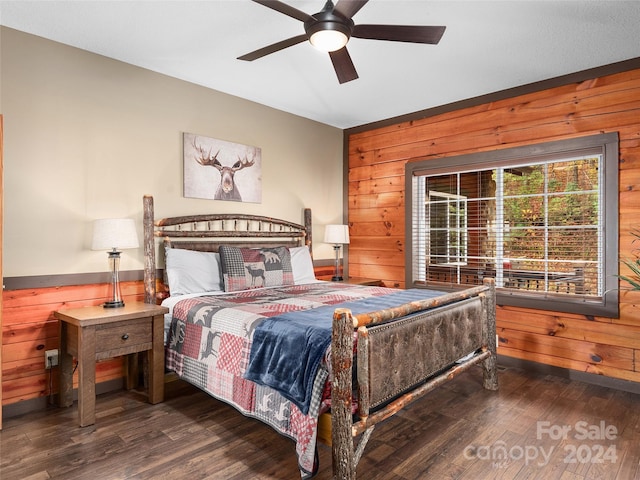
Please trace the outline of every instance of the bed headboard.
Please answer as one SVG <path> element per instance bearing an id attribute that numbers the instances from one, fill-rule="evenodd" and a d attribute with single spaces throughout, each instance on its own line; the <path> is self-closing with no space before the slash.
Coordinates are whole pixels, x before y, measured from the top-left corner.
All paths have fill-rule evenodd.
<path id="1" fill-rule="evenodd" d="M 154 210 L 153 197 L 147 194 L 143 198 L 144 258 L 144 279 L 145 303 L 156 303 L 156 236 L 164 239 L 164 248 L 179 248 L 202 251 L 217 252 L 220 245 L 232 245 L 240 247 L 284 246 L 290 247 L 307 245 L 312 253 L 312 230 L 311 209 L 304 209 L 304 225 L 270 217 L 242 214 L 205 214 L 154 219 Z"/>

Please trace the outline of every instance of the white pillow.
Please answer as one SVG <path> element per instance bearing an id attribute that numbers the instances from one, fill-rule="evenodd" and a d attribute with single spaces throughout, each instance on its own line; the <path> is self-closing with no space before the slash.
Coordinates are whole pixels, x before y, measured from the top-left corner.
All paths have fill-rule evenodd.
<path id="1" fill-rule="evenodd" d="M 289 248 L 293 273 L 294 279 L 294 283 L 295 285 L 316 281 L 315 273 L 313 268 L 313 264 L 310 252 L 307 246 L 297 247 Z"/>
<path id="2" fill-rule="evenodd" d="M 219 291 L 223 290 L 222 278 L 219 253 L 210 252 L 204 252 L 175 248 L 169 248 L 166 252 L 166 266 L 170 295 L 180 295 L 192 293 L 197 293 Z"/>

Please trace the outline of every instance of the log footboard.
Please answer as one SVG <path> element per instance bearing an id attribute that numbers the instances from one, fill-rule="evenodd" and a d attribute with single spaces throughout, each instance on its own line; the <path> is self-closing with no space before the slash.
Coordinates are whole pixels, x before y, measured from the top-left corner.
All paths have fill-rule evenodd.
<path id="1" fill-rule="evenodd" d="M 332 353 L 332 396 L 331 425 L 333 468 L 334 478 L 341 480 L 355 480 L 357 463 L 376 424 L 388 418 L 417 399 L 476 364 L 483 363 L 483 387 L 495 391 L 498 387 L 496 358 L 495 287 L 493 279 L 486 279 L 484 285 L 422 301 L 413 302 L 394 308 L 355 316 L 347 309 L 335 309 L 333 320 Z M 358 415 L 354 422 L 351 411 L 353 387 L 352 383 L 354 328 L 357 328 L 357 373 Z M 354 437 L 361 435 L 357 448 L 354 447 Z"/>

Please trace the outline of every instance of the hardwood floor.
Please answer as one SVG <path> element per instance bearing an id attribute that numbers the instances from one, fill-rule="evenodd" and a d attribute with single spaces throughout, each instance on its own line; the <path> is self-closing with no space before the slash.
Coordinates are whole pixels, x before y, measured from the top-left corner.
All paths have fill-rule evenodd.
<path id="1" fill-rule="evenodd" d="M 448 479 L 482 480 L 491 479 L 525 480 L 640 479 L 640 395 L 512 368 L 500 369 L 500 391 L 491 392 L 481 389 L 481 372 L 479 368 L 464 374 L 430 394 L 376 428 L 358 467 L 358 478 L 367 480 Z M 255 420 L 244 417 L 230 407 L 179 381 L 167 383 L 165 402 L 150 406 L 140 393 L 123 391 L 100 395 L 96 401 L 97 421 L 94 426 L 78 428 L 77 408 L 54 408 L 5 420 L 0 436 L 0 476 L 1 480 L 78 479 L 239 479 L 299 479 L 293 442 Z M 331 452 L 327 446 L 319 446 L 320 471 L 316 478 L 322 480 L 331 479 Z"/>

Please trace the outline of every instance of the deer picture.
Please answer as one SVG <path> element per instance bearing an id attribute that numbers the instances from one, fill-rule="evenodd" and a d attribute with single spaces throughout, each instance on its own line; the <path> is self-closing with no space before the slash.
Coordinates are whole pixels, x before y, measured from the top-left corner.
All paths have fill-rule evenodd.
<path id="1" fill-rule="evenodd" d="M 216 333 L 209 332 L 207 338 L 206 345 L 202 351 L 200 358 L 205 359 L 210 356 L 217 358 L 218 356 L 219 345 L 221 337 L 221 332 L 214 332 Z"/>
<path id="2" fill-rule="evenodd" d="M 236 185 L 234 178 L 235 173 L 241 170 L 252 166 L 255 162 L 255 150 L 250 150 L 249 155 L 245 154 L 243 159 L 238 156 L 238 160 L 231 166 L 223 166 L 217 157 L 220 153 L 220 149 L 212 156 L 212 148 L 207 152 L 193 139 L 193 146 L 197 152 L 195 159 L 200 165 L 214 167 L 219 171 L 221 176 L 219 185 L 214 195 L 214 200 L 221 200 L 242 201 L 241 195 Z"/>
<path id="3" fill-rule="evenodd" d="M 264 269 L 256 268 L 253 266 L 249 265 L 245 265 L 245 267 L 247 271 L 250 275 L 252 280 L 251 281 L 251 286 L 253 287 L 257 286 L 256 283 L 256 279 L 261 277 L 262 281 L 262 286 L 264 286 L 265 282 L 265 278 Z"/>

